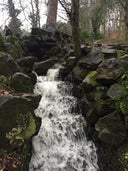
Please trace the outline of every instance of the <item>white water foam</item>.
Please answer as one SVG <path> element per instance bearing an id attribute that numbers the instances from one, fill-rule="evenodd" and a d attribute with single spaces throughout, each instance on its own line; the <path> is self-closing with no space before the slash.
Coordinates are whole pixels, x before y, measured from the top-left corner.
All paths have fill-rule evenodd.
<path id="1" fill-rule="evenodd" d="M 40 130 L 37 136 L 34 137 L 32 142 L 33 144 L 33 153 L 29 167 L 29 171 L 97 171 L 98 169 L 97 160 L 96 149 L 94 145 L 91 141 L 87 141 L 84 128 L 86 127 L 86 123 L 84 118 L 79 114 L 73 113 L 73 108 L 76 103 L 76 99 L 70 95 L 70 91 L 71 87 L 65 83 L 61 81 L 56 80 L 56 77 L 60 69 L 49 69 L 47 76 L 42 77 L 42 76 L 38 77 L 37 83 L 35 87 L 35 93 L 43 95 L 38 108 L 35 112 L 36 115 L 42 118 L 42 122 Z"/>

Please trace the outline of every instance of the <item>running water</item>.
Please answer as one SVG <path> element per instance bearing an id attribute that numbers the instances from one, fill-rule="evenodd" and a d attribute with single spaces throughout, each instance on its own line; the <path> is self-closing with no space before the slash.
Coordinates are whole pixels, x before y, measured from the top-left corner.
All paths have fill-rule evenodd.
<path id="1" fill-rule="evenodd" d="M 76 99 L 70 93 L 71 89 L 71 85 L 66 85 L 66 83 L 57 80 L 57 76 L 60 69 L 49 69 L 47 76 L 40 76 L 35 87 L 35 93 L 41 94 L 42 96 L 38 109 L 35 111 L 36 115 L 42 118 L 42 122 L 40 130 L 37 136 L 33 137 L 33 153 L 29 167 L 29 171 L 98 171 L 97 160 L 96 149 L 94 145 L 91 141 L 87 141 L 85 134 L 84 128 L 86 127 L 86 123 L 84 118 L 79 114 L 73 113 L 73 109 L 76 103 Z"/>

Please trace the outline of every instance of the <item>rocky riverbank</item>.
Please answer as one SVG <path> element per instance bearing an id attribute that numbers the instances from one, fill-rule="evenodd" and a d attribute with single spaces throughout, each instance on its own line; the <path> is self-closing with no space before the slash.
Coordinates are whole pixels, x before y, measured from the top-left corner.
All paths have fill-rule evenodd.
<path id="1" fill-rule="evenodd" d="M 20 157 L 18 161 L 19 165 L 8 162 L 2 163 L 0 159 L 0 170 L 3 167 L 8 170 L 21 171 L 27 171 L 29 161 L 31 154 L 31 137 L 37 133 L 40 126 L 40 119 L 35 116 L 33 112 L 38 106 L 40 99 L 40 95 L 33 95 L 33 89 L 36 82 L 36 76 L 34 72 L 40 75 L 45 75 L 48 69 L 52 67 L 57 63 L 61 63 L 62 67 L 60 70 L 60 79 L 73 83 L 73 94 L 77 99 L 77 105 L 74 110 L 77 112 L 81 112 L 87 122 L 87 126 L 86 130 L 88 138 L 93 140 L 97 146 L 98 160 L 100 171 L 123 171 L 128 170 L 128 123 L 128 109 L 127 105 L 128 91 L 128 56 L 127 45 L 106 45 L 98 47 L 91 47 L 83 44 L 81 47 L 82 54 L 80 59 L 76 59 L 74 55 L 73 46 L 69 36 L 63 34 L 58 32 L 54 33 L 50 33 L 45 30 L 33 29 L 31 35 L 22 37 L 19 39 L 13 36 L 8 36 L 5 41 L 1 36 L 0 59 L 0 86 L 1 90 L 0 101 L 0 133 L 2 137 L 0 141 L 1 151 L 1 155 L 7 162 L 9 158 L 15 161 L 16 156 Z"/>

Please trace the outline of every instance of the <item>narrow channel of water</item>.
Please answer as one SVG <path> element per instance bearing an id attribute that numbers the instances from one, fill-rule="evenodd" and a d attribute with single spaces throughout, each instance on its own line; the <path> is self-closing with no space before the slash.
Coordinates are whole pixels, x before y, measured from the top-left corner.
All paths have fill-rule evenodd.
<path id="1" fill-rule="evenodd" d="M 49 70 L 46 76 L 39 76 L 37 83 L 35 87 L 35 93 L 43 95 L 38 108 L 35 112 L 36 115 L 42 118 L 42 122 L 40 130 L 37 136 L 34 137 L 32 142 L 33 146 L 33 153 L 29 167 L 29 171 L 98 171 L 97 160 L 96 149 L 94 145 L 91 141 L 87 141 L 84 129 L 86 125 L 85 119 L 78 113 L 73 113 L 73 109 L 76 103 L 76 99 L 71 95 L 71 85 L 67 85 L 67 84 L 57 79 L 57 74 L 58 76 L 59 69 L 54 68 Z"/>

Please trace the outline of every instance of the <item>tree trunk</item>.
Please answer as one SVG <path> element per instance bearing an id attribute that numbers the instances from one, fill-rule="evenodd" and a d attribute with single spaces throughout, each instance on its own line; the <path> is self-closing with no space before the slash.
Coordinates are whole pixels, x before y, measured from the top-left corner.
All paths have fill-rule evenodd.
<path id="1" fill-rule="evenodd" d="M 57 14 L 58 0 L 49 0 L 48 3 L 48 10 L 47 21 L 46 25 L 47 29 L 53 30 L 53 32 L 56 28 L 56 24 Z"/>
<path id="2" fill-rule="evenodd" d="M 74 49 L 75 55 L 76 57 L 80 57 L 81 53 L 80 44 L 79 27 L 79 0 L 72 0 L 72 5 L 71 18 L 72 32 L 72 36 L 74 44 Z"/>
<path id="3" fill-rule="evenodd" d="M 128 3 L 127 3 L 124 8 L 124 17 L 125 31 L 125 40 L 128 41 Z"/>

